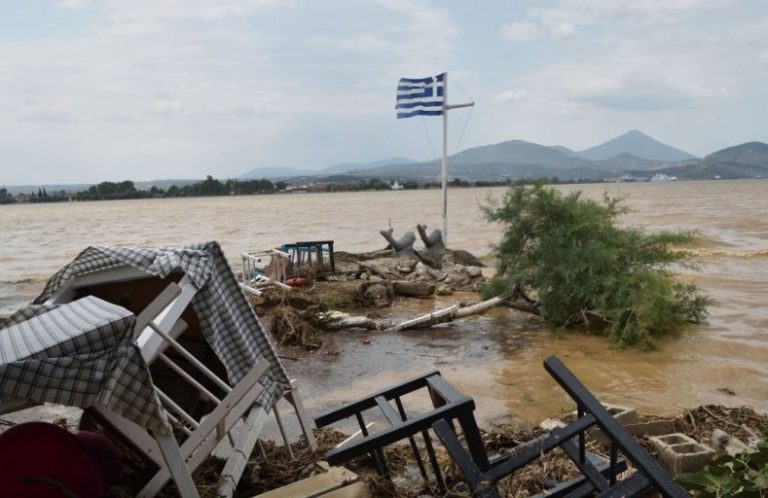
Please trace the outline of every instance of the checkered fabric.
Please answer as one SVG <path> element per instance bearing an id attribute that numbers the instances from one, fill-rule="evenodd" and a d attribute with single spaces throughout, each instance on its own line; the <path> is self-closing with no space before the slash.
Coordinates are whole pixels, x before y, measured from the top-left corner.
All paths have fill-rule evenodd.
<path id="1" fill-rule="evenodd" d="M 0 318 L 0 330 L 28 320 L 36 316 L 47 312 L 57 307 L 57 305 L 37 305 L 31 304 L 19 309 L 6 317 Z"/>
<path id="2" fill-rule="evenodd" d="M 133 337 L 134 315 L 126 309 L 91 296 L 58 307 L 0 331 L 0 403 L 19 398 L 82 407 L 101 404 L 128 419 L 155 432 L 170 433 L 171 428 L 162 409 L 147 366 Z"/>
<path id="3" fill-rule="evenodd" d="M 180 270 L 189 276 L 198 290 L 192 302 L 192 306 L 199 320 L 203 335 L 226 369 L 231 386 L 239 382 L 260 359 L 269 361 L 270 369 L 260 382 L 264 389 L 257 402 L 269 410 L 289 385 L 289 380 L 263 327 L 239 286 L 238 282 L 218 243 L 214 241 L 179 248 L 138 248 L 93 246 L 86 249 L 71 262 L 59 270 L 48 282 L 42 294 L 35 300 L 34 304 L 42 304 L 69 282 L 87 274 L 128 265 L 154 276 L 165 277 L 175 270 Z"/>

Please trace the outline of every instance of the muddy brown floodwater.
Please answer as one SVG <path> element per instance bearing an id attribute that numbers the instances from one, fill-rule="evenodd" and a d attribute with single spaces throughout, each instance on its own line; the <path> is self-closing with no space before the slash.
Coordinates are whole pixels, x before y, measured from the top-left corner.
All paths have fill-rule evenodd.
<path id="1" fill-rule="evenodd" d="M 327 335 L 323 349 L 284 363 L 290 375 L 300 380 L 311 413 L 364 395 L 369 391 L 437 367 L 458 389 L 475 398 L 481 422 L 532 422 L 570 408 L 563 393 L 543 370 L 542 359 L 556 353 L 604 401 L 631 405 L 646 413 L 669 414 L 700 404 L 749 405 L 761 410 L 768 410 L 768 320 L 768 180 L 560 186 L 563 191 L 578 189 L 594 199 L 607 192 L 625 196 L 632 211 L 622 222 L 650 229 L 694 229 L 703 240 L 697 249 L 705 266 L 698 272 L 685 271 L 681 277 L 695 281 L 714 299 L 708 325 L 687 328 L 679 337 L 658 341 L 659 350 L 643 354 L 635 350 L 616 351 L 602 338 L 574 334 L 560 339 L 534 318 L 502 308 L 471 319 L 431 329 L 394 334 L 342 332 Z M 45 278 L 89 244 L 164 245 L 218 239 L 235 267 L 242 250 L 268 247 L 300 239 L 335 239 L 338 250 L 365 251 L 384 246 L 376 232 L 391 220 L 396 236 L 422 222 L 439 225 L 440 191 L 422 191 L 292 195 L 0 206 L 0 313 L 21 304 L 41 290 Z M 504 189 L 451 189 L 449 193 L 450 245 L 480 254 L 489 253 L 489 244 L 498 239 L 500 227 L 484 223 L 478 207 L 488 193 L 499 197 Z M 406 317 L 464 300 L 474 300 L 474 295 L 455 295 L 450 297 L 398 302 L 394 309 L 382 312 Z"/>

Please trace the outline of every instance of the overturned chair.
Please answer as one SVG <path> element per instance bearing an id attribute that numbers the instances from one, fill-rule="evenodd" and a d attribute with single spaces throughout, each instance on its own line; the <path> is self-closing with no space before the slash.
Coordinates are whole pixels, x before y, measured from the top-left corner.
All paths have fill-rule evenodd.
<path id="1" fill-rule="evenodd" d="M 111 418 L 119 419 L 140 429 L 154 450 L 154 456 L 160 468 L 166 470 L 184 496 L 198 496 L 194 484 L 172 432 L 172 428 L 150 376 L 149 369 L 133 336 L 135 316 L 126 309 L 91 296 L 64 305 L 24 309 L 11 317 L 0 331 L 0 376 L 3 380 L 0 390 L 0 415 L 47 402 L 98 410 Z"/>
<path id="2" fill-rule="evenodd" d="M 500 498 L 495 485 L 504 478 L 514 479 L 515 473 L 546 454 L 560 448 L 573 463 L 580 474 L 570 481 L 555 484 L 536 498 L 564 497 L 575 498 L 597 495 L 604 498 L 638 496 L 654 490 L 669 498 L 681 498 L 689 496 L 634 439 L 607 410 L 555 356 L 544 361 L 545 368 L 577 404 L 577 417 L 575 421 L 542 437 L 514 448 L 514 454 L 496 457 L 488 455 L 474 418 L 475 405 L 473 399 L 458 392 L 436 371 L 408 380 L 316 417 L 316 426 L 321 427 L 353 417 L 360 426 L 359 435 L 351 438 L 326 454 L 328 462 L 335 465 L 369 453 L 380 475 L 389 476 L 383 450 L 385 446 L 408 440 L 424 481 L 428 483 L 431 479 L 421 458 L 415 435 L 421 435 L 438 489 L 444 494 L 448 489 L 431 441 L 430 430 L 434 431 L 463 475 L 473 498 Z M 610 442 L 610 457 L 606 459 L 587 450 L 587 430 L 597 426 Z M 426 390 L 432 402 L 432 409 L 408 415 L 403 400 L 421 390 Z M 367 421 L 377 416 L 386 420 L 386 428 L 373 431 Z M 631 476 L 625 477 L 629 462 L 636 468 Z M 463 437 L 463 444 L 459 437 L 458 427 Z M 363 416 L 369 409 L 368 420 Z"/>
<path id="3" fill-rule="evenodd" d="M 474 497 L 483 498 L 499 498 L 495 485 L 501 480 L 508 477 L 514 479 L 514 473 L 546 454 L 556 449 L 562 449 L 582 475 L 545 492 L 542 496 L 575 498 L 588 496 L 609 497 L 629 497 L 640 496 L 650 491 L 655 491 L 667 498 L 685 498 L 689 496 L 612 415 L 557 357 L 551 356 L 544 361 L 544 367 L 577 404 L 577 419 L 570 424 L 526 444 L 513 455 L 488 463 L 487 457 L 478 458 L 464 449 L 452 425 L 447 420 L 439 420 L 433 426 L 436 433 L 461 471 Z M 595 461 L 586 449 L 586 430 L 597 425 L 609 441 L 610 457 L 608 462 Z M 622 480 L 617 479 L 626 468 L 626 461 L 632 462 L 635 472 Z"/>
<path id="4" fill-rule="evenodd" d="M 300 427 L 310 446 L 316 445 L 295 383 L 290 381 L 254 312 L 245 298 L 218 244 L 212 242 L 195 246 L 161 249 L 90 247 L 53 276 L 35 303 L 43 310 L 90 296 L 120 305 L 137 315 L 135 337 L 143 359 L 149 366 L 162 407 L 175 428 L 186 467 L 181 473 L 193 471 L 220 441 L 228 439 L 233 447 L 222 474 L 219 496 L 231 496 L 270 412 L 274 414 L 289 451 L 290 447 L 277 404 L 282 397 L 295 407 Z M 157 446 L 140 426 L 97 407 L 86 410 L 83 423 L 95 423 L 120 434 L 148 461 L 157 465 L 159 469 L 140 492 L 138 496 L 154 497 L 172 475 L 158 458 Z M 229 434 L 231 429 L 242 416 L 245 426 L 237 440 Z"/>

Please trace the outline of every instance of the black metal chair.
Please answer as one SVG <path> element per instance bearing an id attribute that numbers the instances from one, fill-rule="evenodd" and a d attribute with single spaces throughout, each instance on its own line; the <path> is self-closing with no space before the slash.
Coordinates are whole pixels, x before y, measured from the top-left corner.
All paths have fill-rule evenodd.
<path id="1" fill-rule="evenodd" d="M 447 489 L 434 452 L 429 430 L 437 420 L 457 421 L 461 428 L 471 455 L 478 462 L 485 467 L 488 463 L 485 451 L 473 413 L 475 406 L 473 399 L 458 392 L 442 378 L 438 370 L 426 374 L 387 388 L 362 399 L 321 415 L 315 419 L 316 426 L 320 428 L 351 417 L 356 417 L 362 436 L 351 440 L 326 454 L 326 459 L 330 464 L 335 465 L 368 453 L 372 454 L 379 473 L 385 477 L 389 474 L 382 449 L 386 446 L 402 440 L 408 439 L 421 474 L 425 481 L 429 479 L 414 436 L 421 433 L 438 487 L 442 490 Z M 433 410 L 408 418 L 401 398 L 406 395 L 425 388 L 431 399 Z M 390 426 L 382 430 L 370 434 L 363 415 L 364 411 L 377 406 Z M 395 407 L 390 403 L 393 399 L 395 403 Z"/>
<path id="2" fill-rule="evenodd" d="M 574 422 L 526 445 L 513 456 L 507 457 L 489 466 L 487 456 L 478 460 L 474 457 L 477 450 L 469 454 L 461 444 L 451 424 L 444 420 L 436 421 L 433 427 L 436 433 L 465 477 L 474 498 L 499 498 L 496 485 L 500 480 L 513 474 L 527 464 L 558 448 L 562 449 L 579 470 L 581 476 L 546 492 L 546 497 L 563 497 L 574 498 L 595 495 L 604 498 L 637 496 L 653 489 L 668 498 L 685 498 L 689 496 L 634 439 L 557 357 L 551 356 L 544 361 L 544 367 L 576 403 L 578 417 Z M 610 460 L 605 464 L 600 464 L 591 457 L 586 449 L 586 430 L 593 426 L 598 426 L 610 441 Z M 626 469 L 624 458 L 634 465 L 636 472 L 626 479 L 619 481 L 617 476 Z M 624 456 L 619 459 L 619 452 Z"/>

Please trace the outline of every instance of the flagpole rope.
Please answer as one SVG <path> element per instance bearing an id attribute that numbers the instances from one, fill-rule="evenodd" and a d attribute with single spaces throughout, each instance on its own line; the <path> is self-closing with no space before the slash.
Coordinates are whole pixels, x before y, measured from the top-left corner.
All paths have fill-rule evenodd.
<path id="1" fill-rule="evenodd" d="M 458 152 L 466 130 L 474 109 L 473 105 L 470 109 L 466 119 L 461 133 L 455 149 L 454 154 Z"/>
<path id="2" fill-rule="evenodd" d="M 431 138 L 431 136 L 428 130 L 424 116 L 421 116 L 421 120 L 423 124 L 425 132 L 426 133 L 432 154 L 431 158 L 437 158 L 437 156 L 435 152 Z"/>
<path id="3" fill-rule="evenodd" d="M 454 75 L 451 79 L 451 82 L 468 98 L 473 101 L 475 100 L 465 91 L 463 89 L 459 84 L 456 79 Z"/>

